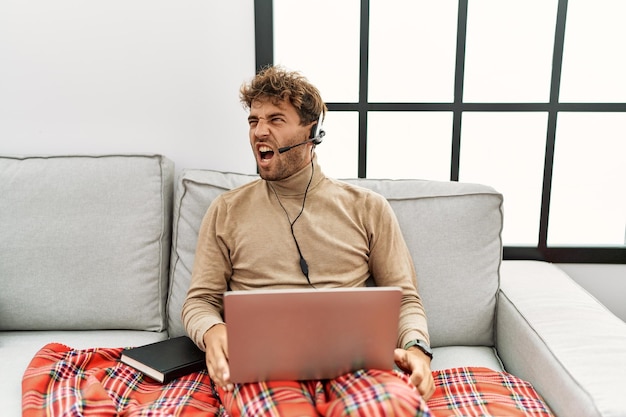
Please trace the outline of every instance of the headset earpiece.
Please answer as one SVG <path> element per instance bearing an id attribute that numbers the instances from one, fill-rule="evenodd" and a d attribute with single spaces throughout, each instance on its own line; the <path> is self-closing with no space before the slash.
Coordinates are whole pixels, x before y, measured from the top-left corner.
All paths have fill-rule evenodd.
<path id="1" fill-rule="evenodd" d="M 322 125 L 323 113 L 320 113 L 319 119 L 318 120 L 311 128 L 311 130 L 309 138 L 315 145 L 319 145 L 322 141 L 322 137 L 323 138 L 325 134 L 324 130 L 322 130 Z"/>

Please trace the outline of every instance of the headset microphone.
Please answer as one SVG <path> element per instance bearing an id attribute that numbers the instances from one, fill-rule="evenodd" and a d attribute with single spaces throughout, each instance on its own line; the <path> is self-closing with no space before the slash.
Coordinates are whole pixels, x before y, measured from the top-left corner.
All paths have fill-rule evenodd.
<path id="1" fill-rule="evenodd" d="M 281 154 L 290 150 L 297 147 L 301 146 L 305 144 L 313 141 L 314 142 L 319 139 L 316 137 L 314 138 L 307 139 L 307 140 L 297 144 L 280 148 L 278 150 L 279 154 Z M 322 130 L 322 137 L 324 132 Z"/>

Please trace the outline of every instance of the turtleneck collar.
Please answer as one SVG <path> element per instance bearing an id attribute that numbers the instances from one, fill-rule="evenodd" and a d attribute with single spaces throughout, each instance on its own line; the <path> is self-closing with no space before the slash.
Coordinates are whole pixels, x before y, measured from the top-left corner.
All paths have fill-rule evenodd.
<path id="1" fill-rule="evenodd" d="M 308 164 L 299 171 L 284 179 L 276 181 L 266 181 L 275 191 L 278 195 L 285 196 L 300 196 L 304 194 L 310 179 L 311 183 L 308 190 L 309 192 L 317 186 L 325 177 L 317 161 L 317 157 L 314 153 L 313 157 L 312 164 Z M 311 170 L 313 168 L 313 177 L 311 180 Z"/>

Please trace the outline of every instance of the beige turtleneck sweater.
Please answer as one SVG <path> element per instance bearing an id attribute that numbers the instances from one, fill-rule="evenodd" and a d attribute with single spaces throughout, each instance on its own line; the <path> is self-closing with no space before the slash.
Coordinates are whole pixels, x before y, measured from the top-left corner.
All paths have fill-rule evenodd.
<path id="1" fill-rule="evenodd" d="M 190 288 L 182 312 L 182 319 L 187 332 L 199 347 L 204 348 L 203 335 L 212 326 L 223 321 L 223 293 L 228 290 L 245 290 L 259 288 L 309 288 L 308 283 L 300 268 L 298 252 L 289 226 L 301 210 L 305 191 L 312 174 L 310 165 L 285 180 L 269 182 L 261 179 L 222 194 L 216 198 L 207 211 L 200 229 Z M 309 268 L 309 277 L 314 287 L 361 287 L 372 276 L 377 286 L 398 286 L 403 290 L 397 346 L 402 347 L 411 340 L 420 339 L 429 342 L 425 312 L 415 284 L 416 276 L 411 257 L 392 209 L 384 197 L 369 190 L 325 177 L 314 158 L 313 176 L 306 198 L 304 211 L 294 225 L 294 233 Z M 280 203 L 288 213 L 288 218 Z"/>

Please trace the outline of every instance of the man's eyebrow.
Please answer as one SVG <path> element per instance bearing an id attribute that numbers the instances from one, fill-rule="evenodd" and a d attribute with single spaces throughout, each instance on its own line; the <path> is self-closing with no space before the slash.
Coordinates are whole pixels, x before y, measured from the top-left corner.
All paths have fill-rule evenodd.
<path id="1" fill-rule="evenodd" d="M 268 120 L 273 118 L 277 116 L 285 117 L 285 113 L 283 112 L 276 112 L 268 115 L 267 114 L 267 118 Z M 255 121 L 260 119 L 264 117 L 262 117 L 254 115 L 249 115 L 248 117 L 248 121 Z"/>

